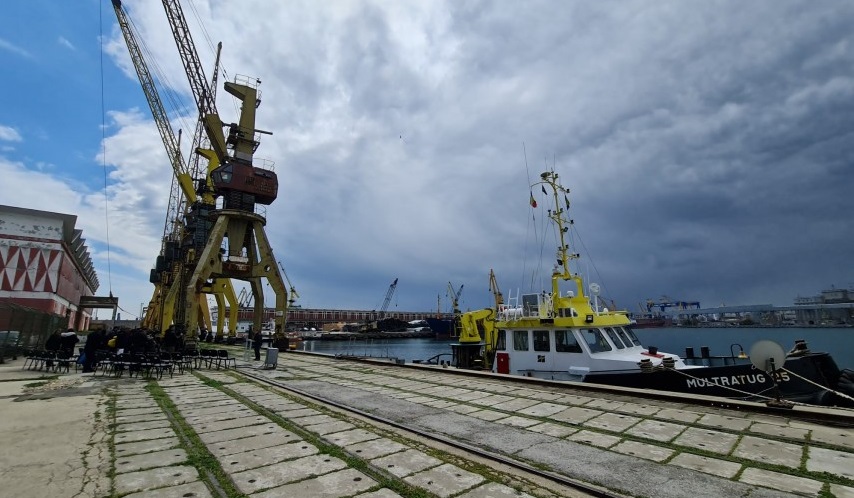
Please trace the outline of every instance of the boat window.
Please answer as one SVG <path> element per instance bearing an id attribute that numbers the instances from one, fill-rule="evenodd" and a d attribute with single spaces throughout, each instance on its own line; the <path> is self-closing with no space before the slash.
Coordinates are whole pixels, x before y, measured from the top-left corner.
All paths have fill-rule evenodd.
<path id="1" fill-rule="evenodd" d="M 582 353 L 582 349 L 571 330 L 556 330 L 555 332 L 556 352 L 563 352 Z"/>
<path id="2" fill-rule="evenodd" d="M 634 344 L 635 345 L 623 327 L 615 327 L 616 332 L 627 346 L 631 348 Z"/>
<path id="3" fill-rule="evenodd" d="M 533 341 L 534 351 L 542 352 L 546 352 L 550 351 L 550 347 L 549 334 L 547 330 L 534 330 L 533 333 Z"/>
<path id="4" fill-rule="evenodd" d="M 599 329 L 589 328 L 591 329 L 584 329 L 582 334 L 589 347 L 590 352 L 593 353 L 608 351 L 612 350 L 612 348 L 607 342 Z"/>
<path id="5" fill-rule="evenodd" d="M 520 331 L 516 330 L 518 331 L 513 331 L 514 345 L 514 350 L 519 351 L 529 351 L 528 335 L 528 331 Z"/>
<path id="6" fill-rule="evenodd" d="M 604 329 L 606 333 L 611 340 L 618 349 L 624 349 L 625 345 L 616 332 L 612 328 L 608 327 Z"/>
<path id="7" fill-rule="evenodd" d="M 497 335 L 496 350 L 502 351 L 506 350 L 506 330 L 498 330 Z"/>
<path id="8" fill-rule="evenodd" d="M 640 341 L 635 334 L 630 328 L 619 327 L 618 330 L 622 331 L 627 334 L 630 338 L 632 344 L 636 346 L 641 346 L 641 342 Z M 628 345 L 628 341 L 626 341 L 627 343 Z"/>

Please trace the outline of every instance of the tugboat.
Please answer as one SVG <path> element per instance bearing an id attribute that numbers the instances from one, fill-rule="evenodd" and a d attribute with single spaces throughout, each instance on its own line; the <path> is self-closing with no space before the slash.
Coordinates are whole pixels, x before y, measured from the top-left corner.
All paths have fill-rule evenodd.
<path id="1" fill-rule="evenodd" d="M 746 359 L 723 364 L 687 362 L 675 354 L 658 351 L 656 347 L 644 347 L 633 332 L 627 311 L 613 311 L 599 305 L 599 285 L 592 283 L 587 288 L 579 273 L 570 271 L 570 262 L 581 257 L 567 245 L 566 234 L 574 223 L 567 216 L 569 208 L 568 189 L 559 184 L 557 172 L 541 173 L 540 180 L 531 186 L 552 190 L 555 208 L 548 210 L 560 243 L 551 277 L 551 288 L 542 292 L 512 296 L 506 302 L 494 286 L 495 307 L 462 313 L 459 343 L 453 344 L 451 365 L 465 369 L 479 369 L 501 374 L 515 375 L 561 381 L 572 381 L 697 394 L 747 400 L 782 400 L 821 405 L 854 406 L 853 371 L 841 372 L 829 353 L 813 353 L 802 343 L 769 369 L 758 369 Z"/>

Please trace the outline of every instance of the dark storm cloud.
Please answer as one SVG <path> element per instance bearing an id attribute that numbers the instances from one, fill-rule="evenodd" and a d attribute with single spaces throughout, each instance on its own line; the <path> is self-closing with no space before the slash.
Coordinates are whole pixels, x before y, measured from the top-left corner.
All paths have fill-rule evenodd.
<path id="1" fill-rule="evenodd" d="M 224 58 L 230 69 L 261 77 L 264 102 L 258 113 L 259 127 L 275 133 L 263 138 L 259 155 L 276 159 L 281 198 L 270 208 L 268 231 L 278 254 L 308 305 L 370 308 L 379 304 L 391 280 L 401 278 L 397 291 L 403 309 L 430 309 L 449 281 L 467 287 L 463 308 L 489 303 L 486 275 L 493 267 L 505 289 L 526 288 L 542 253 L 548 270 L 554 249 L 550 237 L 543 237 L 544 198 L 538 211 L 527 211 L 529 185 L 543 169 L 554 167 L 572 190 L 573 214 L 583 241 L 581 272 L 591 271 L 622 308 L 664 294 L 705 304 L 790 303 L 794 295 L 815 293 L 832 284 L 843 286 L 854 280 L 848 269 L 854 244 L 849 198 L 854 187 L 854 77 L 853 4 L 838 2 L 767 1 L 747 2 L 545 2 L 355 3 L 263 3 L 238 11 L 227 4 L 214 4 L 209 30 L 226 36 Z M 532 242 L 534 218 L 545 247 Z M 152 30 L 162 34 L 166 25 L 156 17 Z M 230 119 L 234 110 L 220 103 Z"/>

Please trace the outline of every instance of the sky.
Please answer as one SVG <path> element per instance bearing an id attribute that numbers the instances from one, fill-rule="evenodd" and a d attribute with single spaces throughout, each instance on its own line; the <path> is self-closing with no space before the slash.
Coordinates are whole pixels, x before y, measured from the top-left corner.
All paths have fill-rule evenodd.
<path id="1" fill-rule="evenodd" d="M 542 171 L 554 169 L 569 189 L 579 271 L 619 308 L 634 311 L 648 299 L 699 301 L 704 306 L 759 304 L 791 305 L 796 296 L 812 296 L 824 289 L 854 287 L 852 194 L 854 185 L 854 2 L 740 1 L 346 1 L 182 0 L 184 12 L 208 78 L 213 72 L 215 43 L 223 42 L 221 83 L 243 74 L 262 80 L 256 127 L 273 133 L 263 137 L 255 157 L 274 161 L 279 181 L 279 197 L 267 210 L 267 236 L 305 308 L 379 309 L 394 278 L 399 279 L 388 311 L 449 310 L 448 287 L 462 288 L 461 309 L 477 309 L 491 304 L 488 274 L 493 268 L 504 295 L 541 290 L 550 272 L 556 244 L 546 220 L 548 201 L 534 184 Z M 148 275 L 160 248 L 172 171 L 108 0 L 32 1 L 5 4 L 0 33 L 0 204 L 74 214 L 88 244 L 101 284 L 96 295 L 116 295 L 126 316 L 136 316 L 152 295 Z M 182 129 L 186 158 L 197 112 L 161 2 L 125 0 L 125 6 L 160 77 L 158 82 L 175 130 Z M 220 88 L 216 104 L 225 123 L 239 118 L 235 100 Z"/>

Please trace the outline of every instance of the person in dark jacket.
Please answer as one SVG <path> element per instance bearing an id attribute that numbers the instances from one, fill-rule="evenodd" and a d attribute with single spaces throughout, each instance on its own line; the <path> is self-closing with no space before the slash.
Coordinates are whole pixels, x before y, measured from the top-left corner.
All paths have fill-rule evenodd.
<path id="1" fill-rule="evenodd" d="M 103 349 L 105 341 L 105 334 L 103 330 L 98 329 L 89 333 L 86 342 L 84 346 L 83 373 L 94 372 L 96 365 L 97 350 Z"/>
<path id="2" fill-rule="evenodd" d="M 258 361 L 260 360 L 260 351 L 263 339 L 262 332 L 259 330 L 254 333 L 253 338 L 253 347 L 255 354 L 255 360 Z"/>
<path id="3" fill-rule="evenodd" d="M 73 328 L 69 328 L 68 331 L 61 334 L 60 343 L 60 351 L 71 356 L 74 352 L 75 345 L 79 342 L 79 338 Z"/>

